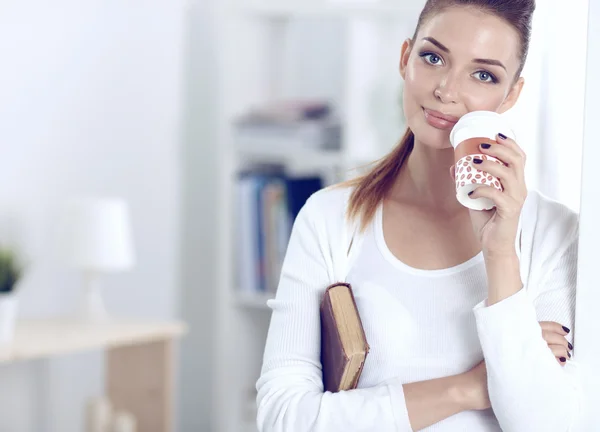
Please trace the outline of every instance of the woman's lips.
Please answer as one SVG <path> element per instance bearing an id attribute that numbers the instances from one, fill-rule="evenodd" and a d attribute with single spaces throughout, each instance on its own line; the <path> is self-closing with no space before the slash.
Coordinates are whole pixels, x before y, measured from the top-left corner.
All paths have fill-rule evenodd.
<path id="1" fill-rule="evenodd" d="M 426 121 L 432 126 L 438 129 L 445 130 L 452 129 L 457 122 L 458 122 L 459 118 L 453 116 L 445 115 L 439 112 L 423 108 L 424 112 Z"/>

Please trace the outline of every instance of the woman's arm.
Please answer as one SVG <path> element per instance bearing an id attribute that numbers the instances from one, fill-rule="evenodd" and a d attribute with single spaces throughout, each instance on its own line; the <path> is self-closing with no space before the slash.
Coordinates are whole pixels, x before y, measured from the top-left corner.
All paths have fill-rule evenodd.
<path id="1" fill-rule="evenodd" d="M 488 300 L 474 307 L 479 337 L 488 370 L 488 387 L 492 407 L 504 431 L 567 431 L 575 419 L 578 403 L 577 381 L 572 361 L 563 368 L 557 363 L 551 350 L 544 340 L 538 320 L 557 321 L 572 329 L 577 266 L 577 217 L 565 207 L 541 198 L 529 200 L 525 180 L 525 154 L 515 141 L 499 133 L 495 144 L 481 144 L 481 152 L 504 162 L 499 164 L 489 160 L 477 159 L 472 162 L 482 170 L 500 179 L 503 191 L 487 186 L 480 187 L 470 194 L 472 198 L 487 197 L 495 203 L 495 211 L 470 212 L 474 230 L 481 242 L 485 257 L 488 280 Z M 520 278 L 520 265 L 515 248 L 518 239 L 520 245 L 523 238 L 518 233 L 522 215 L 534 238 L 528 249 L 535 252 L 525 258 L 531 258 L 526 290 Z M 523 211 L 526 202 L 537 202 L 536 207 Z M 537 285 L 532 287 L 531 272 L 542 276 L 533 280 Z"/>
<path id="2" fill-rule="evenodd" d="M 325 431 L 332 432 L 373 431 L 418 431 L 465 410 L 490 408 L 485 379 L 485 366 L 483 362 L 477 369 L 464 374 L 402 385 L 398 379 L 379 386 L 336 393 L 324 392 L 320 381 L 320 369 L 307 366 L 303 367 L 277 368 L 263 374 L 258 383 L 258 427 L 260 431 Z"/>
<path id="3" fill-rule="evenodd" d="M 276 299 L 269 302 L 273 310 L 264 356 L 262 372 L 257 384 L 258 426 L 260 431 L 301 432 L 305 431 L 342 432 L 363 431 L 399 431 L 404 432 L 421 429 L 465 409 L 474 409 L 479 402 L 478 397 L 487 399 L 485 376 L 478 369 L 461 375 L 405 385 L 398 378 L 374 387 L 336 393 L 324 392 L 320 360 L 320 329 L 319 306 L 322 293 L 331 282 L 327 266 L 327 246 L 319 243 L 317 232 L 322 232 L 323 226 L 315 223 L 313 215 L 326 211 L 311 198 L 300 213 L 295 223 L 286 255 Z"/>
<path id="4" fill-rule="evenodd" d="M 490 407 L 486 378 L 486 364 L 482 362 L 470 371 L 463 374 L 426 381 L 407 384 L 403 386 L 409 419 L 413 430 L 420 430 L 425 428 L 453 415 L 466 410 L 482 410 Z"/>
<path id="5" fill-rule="evenodd" d="M 578 404 L 576 366 L 571 361 L 561 368 L 543 337 L 538 319 L 551 319 L 572 328 L 575 298 L 577 243 L 575 238 L 541 282 L 540 291 L 533 302 L 525 289 L 515 289 L 521 285 L 514 259 L 487 260 L 487 266 L 490 295 L 487 305 L 481 303 L 475 309 L 479 336 L 488 370 L 488 387 L 492 407 L 504 431 L 542 430 L 547 431 L 568 431 L 575 420 Z"/>

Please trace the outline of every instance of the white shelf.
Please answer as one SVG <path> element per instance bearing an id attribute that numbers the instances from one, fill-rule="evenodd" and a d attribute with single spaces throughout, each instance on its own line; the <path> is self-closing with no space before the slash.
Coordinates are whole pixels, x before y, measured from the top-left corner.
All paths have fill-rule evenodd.
<path id="1" fill-rule="evenodd" d="M 254 1 L 247 5 L 242 6 L 242 10 L 247 14 L 265 18 L 291 18 L 314 17 L 359 18 L 371 17 L 376 18 L 405 18 L 413 19 L 417 17 L 422 7 L 419 3 L 408 5 L 409 2 L 389 2 L 367 1 L 363 2 L 350 0 L 346 2 L 342 1 L 337 2 L 324 0 L 320 2 L 310 1 L 305 2 L 293 1 L 280 1 L 268 0 L 264 1 Z"/>
<path id="2" fill-rule="evenodd" d="M 238 306 L 242 307 L 255 309 L 270 310 L 270 309 L 267 305 L 267 301 L 275 297 L 275 293 L 245 293 L 235 292 L 235 302 Z"/>
<path id="3" fill-rule="evenodd" d="M 343 165 L 345 160 L 344 155 L 341 151 L 334 151 L 311 149 L 295 149 L 291 150 L 283 147 L 266 147 L 262 148 L 257 146 L 250 148 L 237 148 L 238 160 L 249 162 L 274 163 L 282 163 L 305 167 L 331 167 Z"/>
<path id="4" fill-rule="evenodd" d="M 292 150 L 281 148 L 266 147 L 262 148 L 258 147 L 240 148 L 236 149 L 237 158 L 239 162 L 246 163 L 268 163 L 284 164 L 291 167 L 308 168 L 339 168 L 343 169 L 360 167 L 370 165 L 378 159 L 378 156 L 350 156 L 342 151 L 313 150 L 309 149 L 300 149 Z"/>
<path id="5" fill-rule="evenodd" d="M 184 334 L 187 330 L 185 324 L 177 321 L 171 322 L 156 322 L 124 320 L 113 320 L 95 324 L 70 319 L 55 318 L 51 319 L 27 320 L 17 322 L 14 341 L 9 345 L 0 347 L 0 363 L 6 363 L 18 361 L 36 359 L 75 352 L 79 351 L 145 343 L 170 338 Z"/>

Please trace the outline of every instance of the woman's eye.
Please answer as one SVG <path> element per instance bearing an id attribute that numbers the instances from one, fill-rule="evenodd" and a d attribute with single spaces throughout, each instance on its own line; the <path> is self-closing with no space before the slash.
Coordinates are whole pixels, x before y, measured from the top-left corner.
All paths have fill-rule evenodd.
<path id="1" fill-rule="evenodd" d="M 433 53 L 425 53 L 421 55 L 427 62 L 428 63 L 433 65 L 437 65 L 442 63 L 442 59 L 437 55 Z"/>
<path id="2" fill-rule="evenodd" d="M 485 71 L 480 71 L 475 74 L 478 79 L 483 82 L 493 82 L 493 83 L 497 82 L 497 81 L 494 76 L 489 73 Z"/>

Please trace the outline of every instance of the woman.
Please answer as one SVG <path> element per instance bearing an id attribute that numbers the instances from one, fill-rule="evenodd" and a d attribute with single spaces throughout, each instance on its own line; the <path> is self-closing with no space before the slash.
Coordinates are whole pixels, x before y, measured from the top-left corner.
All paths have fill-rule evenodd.
<path id="1" fill-rule="evenodd" d="M 270 302 L 273 312 L 258 390 L 258 424 L 260 431 L 406 431 L 426 429 L 433 431 L 567 431 L 575 419 L 578 405 L 575 367 L 570 358 L 576 280 L 577 216 L 560 204 L 526 188 L 524 177 L 525 156 L 518 144 L 498 132 L 497 143 L 480 150 L 505 162 L 504 166 L 480 160 L 479 168 L 501 179 L 504 191 L 480 187 L 471 197 L 490 197 L 497 206 L 493 211 L 473 212 L 457 203 L 452 175 L 453 151 L 449 141 L 450 130 L 461 116 L 476 109 L 504 113 L 516 103 L 525 80 L 520 76 L 527 54 L 535 0 L 428 0 L 413 37 L 403 43 L 399 70 L 405 82 L 403 101 L 409 129 L 397 148 L 364 176 L 347 184 L 321 191 L 310 198 L 295 222 L 276 298 Z M 319 303 L 326 286 L 344 279 L 352 286 L 371 349 L 356 390 L 336 393 L 323 392 L 320 358 Z"/>

